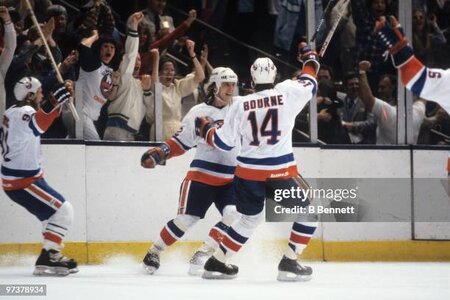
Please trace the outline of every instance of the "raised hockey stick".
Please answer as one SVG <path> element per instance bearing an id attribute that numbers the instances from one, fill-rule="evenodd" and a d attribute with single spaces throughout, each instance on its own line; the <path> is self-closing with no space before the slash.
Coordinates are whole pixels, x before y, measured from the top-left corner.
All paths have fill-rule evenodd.
<path id="1" fill-rule="evenodd" d="M 55 71 L 57 79 L 59 83 L 64 83 L 63 77 L 62 77 L 58 67 L 54 58 L 51 52 L 50 48 L 44 35 L 42 31 L 38 21 L 35 15 L 32 7 L 29 1 L 30 0 L 24 0 L 27 8 L 29 11 L 33 24 L 36 28 L 42 41 L 43 41 L 49 59 L 50 59 L 52 66 Z M 73 103 L 73 99 L 71 98 L 63 105 L 68 105 L 69 108 L 75 120 L 78 121 L 80 120 L 79 116 Z"/>
<path id="2" fill-rule="evenodd" d="M 320 50 L 319 55 L 321 57 L 323 57 L 332 38 L 339 24 L 344 12 L 344 8 L 348 5 L 350 1 L 348 0 L 343 0 L 343 4 L 344 4 L 343 8 L 339 13 L 338 17 L 334 24 L 332 26 L 326 37 L 324 42 Z"/>
<path id="3" fill-rule="evenodd" d="M 334 5 L 331 5 L 336 1 L 334 0 L 330 0 L 327 5 L 325 9 L 322 14 L 321 18 L 316 30 L 310 40 L 310 43 L 313 43 L 315 40 L 319 32 L 327 17 L 328 16 L 331 9 Z"/>

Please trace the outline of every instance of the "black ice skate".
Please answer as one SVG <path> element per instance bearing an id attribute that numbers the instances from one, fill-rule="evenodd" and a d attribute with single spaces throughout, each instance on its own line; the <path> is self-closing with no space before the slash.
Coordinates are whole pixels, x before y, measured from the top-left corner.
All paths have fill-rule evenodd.
<path id="1" fill-rule="evenodd" d="M 311 280 L 312 276 L 312 268 L 307 266 L 302 266 L 294 259 L 290 259 L 285 256 L 284 255 L 278 266 L 278 271 L 279 271 L 278 275 L 277 280 L 282 281 L 307 281 Z"/>
<path id="2" fill-rule="evenodd" d="M 35 264 L 35 269 L 32 275 L 43 276 L 66 276 L 72 273 L 78 273 L 77 262 L 73 259 L 68 258 L 62 255 L 59 251 L 51 249 L 50 250 L 42 249 L 41 253 L 37 260 Z"/>
<path id="3" fill-rule="evenodd" d="M 206 251 L 202 251 L 198 250 L 200 251 L 196 251 L 190 260 L 190 264 L 188 273 L 192 276 L 201 276 L 204 270 L 204 266 L 206 262 L 211 255 L 213 253 L 204 252 Z"/>
<path id="4" fill-rule="evenodd" d="M 204 266 L 204 271 L 202 275 L 202 279 L 232 279 L 236 278 L 238 272 L 238 268 L 236 265 L 228 264 L 222 262 L 218 260 L 212 255 L 206 262 Z"/>
<path id="5" fill-rule="evenodd" d="M 149 251 L 146 255 L 143 260 L 145 271 L 146 269 L 147 273 L 152 274 L 160 267 L 160 260 L 159 253 L 151 251 Z"/>

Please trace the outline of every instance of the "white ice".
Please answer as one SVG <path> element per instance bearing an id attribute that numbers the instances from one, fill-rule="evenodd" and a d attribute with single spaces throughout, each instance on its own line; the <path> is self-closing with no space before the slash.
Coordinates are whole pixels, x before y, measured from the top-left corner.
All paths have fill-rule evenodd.
<path id="1" fill-rule="evenodd" d="M 209 281 L 187 275 L 188 264 L 178 259 L 162 260 L 161 267 L 154 276 L 145 274 L 140 263 L 128 257 L 117 257 L 101 265 L 80 265 L 80 272 L 63 278 L 41 277 L 32 276 L 34 258 L 22 259 L 11 266 L 0 266 L 0 284 L 47 284 L 47 296 L 19 297 L 0 296 L 0 300 L 13 299 L 21 300 L 56 299 L 60 300 L 83 299 L 113 300 L 124 299 L 172 299 L 176 300 L 203 299 L 219 300 L 252 299 L 303 299 L 307 300 L 322 299 L 345 300 L 392 299 L 399 300 L 432 299 L 450 300 L 450 263 L 354 263 L 308 262 L 314 271 L 313 279 L 308 282 L 285 283 L 276 281 L 276 261 L 264 262 L 247 261 L 239 263 L 240 271 L 238 278 L 234 280 Z"/>

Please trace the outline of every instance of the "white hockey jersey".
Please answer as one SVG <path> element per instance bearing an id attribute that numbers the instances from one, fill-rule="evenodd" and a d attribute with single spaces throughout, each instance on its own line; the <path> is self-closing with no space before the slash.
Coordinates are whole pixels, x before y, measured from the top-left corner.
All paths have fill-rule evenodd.
<path id="1" fill-rule="evenodd" d="M 417 58 L 414 57 L 400 68 L 402 82 L 410 91 L 424 99 L 436 102 L 439 104 L 450 114 L 450 69 L 445 70 L 425 67 Z"/>
<path id="2" fill-rule="evenodd" d="M 99 118 L 102 106 L 106 103 L 109 95 L 112 91 L 112 75 L 113 69 L 110 67 L 102 63 L 100 67 L 94 71 L 88 72 L 80 68 L 80 74 L 75 86 L 77 98 L 77 100 L 82 100 L 83 109 L 83 113 L 87 115 L 91 119 L 95 121 Z"/>
<path id="3" fill-rule="evenodd" d="M 219 186 L 227 184 L 231 182 L 234 175 L 236 164 L 236 158 L 240 147 L 238 146 L 228 152 L 224 152 L 209 145 L 201 138 L 195 134 L 195 118 L 201 116 L 209 116 L 214 120 L 217 128 L 221 126 L 226 115 L 230 108 L 230 105 L 220 108 L 202 103 L 193 107 L 183 119 L 181 129 L 170 139 L 167 142 L 171 149 L 170 157 L 180 155 L 197 145 L 196 153 L 186 177 L 187 180 L 191 180 L 215 186 Z"/>
<path id="4" fill-rule="evenodd" d="M 237 161 L 236 176 L 244 179 L 262 181 L 271 178 L 289 178 L 298 175 L 297 168 L 292 149 L 292 130 L 295 124 L 295 117 L 305 105 L 316 94 L 316 81 L 314 77 L 307 75 L 302 75 L 299 80 L 286 80 L 278 84 L 274 88 L 235 98 L 221 129 L 208 131 L 207 142 L 222 150 L 229 151 L 241 144 L 241 149 Z"/>
<path id="5" fill-rule="evenodd" d="M 0 132 L 3 159 L 1 171 L 3 190 L 15 190 L 27 187 L 34 181 L 42 176 L 42 171 L 41 166 L 42 160 L 40 142 L 40 135 L 46 131 L 53 121 L 60 113 L 56 110 L 50 114 L 46 114 L 41 110 L 37 111 L 30 106 L 23 106 L 21 107 L 13 106 L 4 113 L 2 126 Z"/>

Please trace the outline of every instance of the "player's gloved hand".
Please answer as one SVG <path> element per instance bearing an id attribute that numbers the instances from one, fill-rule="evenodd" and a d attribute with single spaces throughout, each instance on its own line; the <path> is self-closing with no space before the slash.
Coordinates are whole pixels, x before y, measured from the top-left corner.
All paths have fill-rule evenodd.
<path id="1" fill-rule="evenodd" d="M 53 105 L 53 106 L 57 106 L 58 104 L 62 104 L 69 100 L 71 96 L 71 94 L 69 90 L 64 84 L 60 83 L 54 86 L 51 92 L 50 100 Z"/>
<path id="2" fill-rule="evenodd" d="M 161 145 L 162 146 L 152 148 L 147 151 L 142 155 L 141 160 L 141 166 L 145 168 L 153 168 L 157 165 L 163 165 L 165 162 L 167 158 L 170 153 L 170 147 L 166 144 L 165 143 Z"/>
<path id="3" fill-rule="evenodd" d="M 196 135 L 201 137 L 204 138 L 206 137 L 208 131 L 212 128 L 214 128 L 214 121 L 212 118 L 208 117 L 197 117 L 195 120 L 195 131 Z"/>
<path id="4" fill-rule="evenodd" d="M 319 57 L 316 51 L 310 47 L 307 43 L 303 42 L 300 42 L 298 46 L 298 53 L 297 57 L 298 61 L 302 63 L 304 67 L 308 64 L 309 64 L 315 69 L 316 73 L 317 74 L 320 68 Z"/>
<path id="5" fill-rule="evenodd" d="M 399 22 L 394 16 L 390 16 L 388 21 L 385 17 L 380 17 L 380 19 L 376 22 L 375 29 L 379 37 L 382 42 L 387 48 L 392 58 L 395 67 L 399 67 L 409 61 L 413 56 L 413 49 L 409 46 L 408 41 L 404 34 L 403 30 Z"/>

